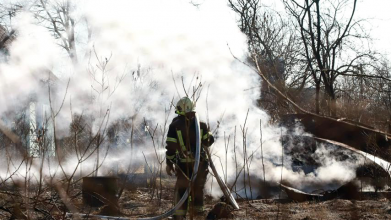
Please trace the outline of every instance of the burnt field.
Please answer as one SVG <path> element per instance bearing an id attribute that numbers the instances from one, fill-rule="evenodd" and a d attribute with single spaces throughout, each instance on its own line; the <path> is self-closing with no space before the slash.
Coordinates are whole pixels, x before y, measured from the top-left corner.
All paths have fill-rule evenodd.
<path id="1" fill-rule="evenodd" d="M 66 200 L 68 204 L 65 204 L 56 190 L 46 188 L 39 198 L 35 197 L 27 198 L 20 196 L 26 192 L 20 192 L 17 187 L 2 187 L 0 197 L 1 204 L 0 219 L 80 219 L 78 215 L 70 215 L 69 207 L 79 214 L 89 214 L 88 219 L 115 219 L 108 216 L 121 217 L 126 220 L 159 215 L 174 206 L 173 200 L 175 180 L 171 178 L 166 178 L 161 181 L 162 189 L 157 189 L 147 181 L 145 186 L 136 186 L 131 183 L 127 184 L 119 201 L 113 206 L 109 204 L 92 205 L 83 198 L 82 183 L 73 184 L 69 194 L 73 195 Z M 391 219 L 391 192 L 386 191 L 380 192 L 357 192 L 357 199 L 344 199 L 345 195 L 341 194 L 333 199 L 323 201 L 318 198 L 312 198 L 306 201 L 297 202 L 282 187 L 277 199 L 238 199 L 239 211 L 224 207 L 223 198 L 213 199 L 210 195 L 206 195 L 205 202 L 205 212 L 203 216 L 194 217 L 194 219 L 227 219 L 221 217 L 228 217 L 228 219 L 307 219 Z"/>

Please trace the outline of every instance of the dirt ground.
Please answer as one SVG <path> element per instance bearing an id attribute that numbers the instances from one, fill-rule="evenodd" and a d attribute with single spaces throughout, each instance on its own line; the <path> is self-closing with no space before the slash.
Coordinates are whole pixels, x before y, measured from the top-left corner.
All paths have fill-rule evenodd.
<path id="1" fill-rule="evenodd" d="M 322 202 L 318 202 L 314 201 L 298 203 L 284 199 L 281 200 L 267 199 L 246 201 L 248 200 L 237 200 L 241 210 L 236 210 L 232 212 L 233 216 L 231 219 L 291 219 L 295 220 L 326 219 L 334 220 L 341 219 L 391 219 L 391 201 L 385 198 L 378 197 L 373 199 L 358 201 L 360 200 L 344 200 L 338 199 Z M 128 218 L 154 216 L 160 214 L 169 209 L 174 205 L 172 200 L 173 194 L 173 182 L 164 185 L 161 202 L 156 198 L 151 200 L 151 190 L 147 188 L 139 188 L 132 190 L 127 190 L 119 201 L 119 205 L 123 216 Z M 205 203 L 205 216 L 193 218 L 197 220 L 205 219 L 209 211 L 213 209 L 214 205 L 221 201 L 206 196 Z M 94 213 L 99 213 L 99 210 L 95 210 Z"/>
<path id="2" fill-rule="evenodd" d="M 368 200 L 344 200 L 338 199 L 321 202 L 312 201 L 298 203 L 284 199 L 280 200 L 267 199 L 246 201 L 247 200 L 238 200 L 240 209 L 232 212 L 233 216 L 231 219 L 291 219 L 296 220 L 325 219 L 391 219 L 391 201 L 385 198 L 378 197 Z M 131 188 L 125 189 L 123 194 L 118 202 L 120 210 L 119 216 L 131 219 L 158 215 L 170 209 L 173 205 L 173 181 L 167 183 L 163 183 L 163 192 L 160 200 L 160 194 L 150 188 L 145 187 Z M 83 200 L 80 192 L 82 188 L 79 186 L 74 188 L 74 192 L 77 196 L 72 199 L 72 203 L 77 209 L 79 213 L 88 213 L 94 215 L 106 215 L 104 208 L 93 207 L 83 204 Z M 25 207 L 20 206 L 20 210 L 25 214 L 28 212 L 31 219 L 59 219 L 64 216 L 59 214 L 59 210 L 53 211 L 52 215 L 44 215 L 31 208 L 27 211 Z M 0 206 L 10 210 L 15 210 L 15 205 L 8 201 L 16 201 L 14 196 L 7 195 L 2 190 L 0 193 Z M 208 213 L 219 200 L 213 199 L 207 196 L 205 200 L 205 207 L 206 211 L 204 215 L 193 219 L 205 219 Z M 0 209 L 0 219 L 10 219 L 11 214 L 4 210 Z M 63 207 L 58 200 L 59 208 Z M 46 208 L 40 207 L 41 212 Z M 91 217 L 87 219 L 100 219 Z M 66 219 L 78 219 L 70 217 Z"/>
<path id="3" fill-rule="evenodd" d="M 278 200 L 264 200 L 238 201 L 241 210 L 233 211 L 233 219 L 291 219 L 298 220 L 323 219 L 327 220 L 346 219 L 391 219 L 391 202 L 387 199 L 382 199 L 358 201 L 353 201 L 337 199 L 323 202 L 304 202 L 300 203 L 292 202 L 278 202 Z M 147 213 L 159 214 L 170 207 L 168 204 L 172 204 L 172 200 L 163 200 L 161 204 L 155 203 L 145 207 L 141 201 L 141 200 L 146 198 L 139 193 L 139 196 L 121 203 L 122 210 L 130 216 L 139 213 L 143 213 L 142 208 Z M 205 206 L 206 212 L 204 216 L 195 219 L 205 219 L 207 212 L 211 210 L 215 204 L 220 201 L 210 200 L 212 201 L 207 201 Z"/>
<path id="4" fill-rule="evenodd" d="M 324 202 L 308 202 L 296 203 L 292 202 L 283 204 L 278 203 L 274 201 L 257 200 L 250 203 L 246 202 L 240 202 L 241 210 L 234 212 L 234 219 L 295 219 L 299 220 L 322 219 L 376 219 L 391 219 L 391 204 L 389 200 L 383 199 L 377 200 L 357 201 L 341 200 L 337 199 Z"/>
<path id="5" fill-rule="evenodd" d="M 348 219 L 391 219 L 391 200 L 378 198 L 373 200 L 355 201 L 337 199 L 323 202 L 304 202 L 300 203 L 276 200 L 270 199 L 246 201 L 244 200 L 238 202 L 240 209 L 232 212 L 234 219 L 289 219 L 298 220 L 323 219 L 327 220 Z M 144 189 L 139 189 L 133 192 L 126 192 L 120 204 L 121 209 L 123 216 L 132 217 L 144 217 L 157 215 L 169 209 L 172 205 L 172 201 L 169 195 L 164 195 L 160 203 L 156 200 L 150 201 L 148 190 Z M 219 200 L 206 200 L 205 207 L 206 211 L 203 217 L 198 217 L 194 219 L 205 219 L 208 213 Z"/>

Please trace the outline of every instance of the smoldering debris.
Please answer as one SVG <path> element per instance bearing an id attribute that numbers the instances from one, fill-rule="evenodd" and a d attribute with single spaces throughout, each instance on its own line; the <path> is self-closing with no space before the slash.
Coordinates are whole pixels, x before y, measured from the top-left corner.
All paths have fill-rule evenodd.
<path id="1" fill-rule="evenodd" d="M 288 115 L 283 119 L 282 124 L 287 125 L 289 135 L 283 137 L 282 141 L 287 143 L 286 153 L 291 157 L 292 163 L 292 169 L 296 171 L 301 171 L 307 174 L 314 172 L 323 165 L 320 162 L 334 158 L 335 161 L 343 162 L 348 161 L 345 165 L 354 165 L 349 169 L 355 171 L 352 181 L 338 181 L 333 184 L 335 186 L 327 186 L 314 182 L 312 186 L 305 188 L 305 192 L 297 189 L 303 187 L 289 184 L 289 181 L 281 185 L 288 197 L 295 201 L 307 201 L 312 200 L 323 201 L 337 198 L 350 199 L 359 199 L 359 188 L 362 194 L 363 186 L 372 186 L 376 192 L 381 189 L 383 190 L 391 186 L 390 170 L 390 163 L 380 158 L 388 158 L 387 154 L 390 144 L 388 139 L 382 134 L 378 133 L 372 129 L 361 125 L 357 126 L 340 122 L 336 120 L 302 114 L 304 115 Z M 296 128 L 302 126 L 303 131 L 312 132 L 305 135 L 297 135 Z M 321 189 L 321 193 L 312 193 L 314 187 Z M 374 151 L 379 157 L 369 154 Z M 376 152 L 379 148 L 382 153 Z M 323 148 L 322 153 L 318 151 Z M 357 181 L 361 182 L 359 187 Z"/>
<path id="2" fill-rule="evenodd" d="M 382 191 L 386 190 L 391 187 L 391 178 L 389 173 L 382 167 L 370 161 L 365 162 L 367 163 L 361 165 L 357 168 L 356 173 L 357 180 L 359 180 L 365 186 L 370 186 L 375 192 Z"/>
<path id="3" fill-rule="evenodd" d="M 218 202 L 220 203 L 215 204 L 213 208 L 208 213 L 206 219 L 209 220 L 223 219 L 227 218 L 231 218 L 233 217 L 233 213 L 234 208 L 228 204 L 227 204 L 223 202 Z"/>
<path id="4" fill-rule="evenodd" d="M 335 141 L 345 144 L 359 150 L 369 153 L 386 160 L 390 160 L 391 158 L 389 150 L 391 145 L 391 137 L 387 134 L 380 132 L 373 128 L 357 122 L 349 121 L 345 119 L 338 120 L 309 114 L 290 114 L 282 117 L 281 125 L 282 124 L 292 129 L 299 125 L 303 127 L 303 130 L 319 138 Z"/>
<path id="5" fill-rule="evenodd" d="M 283 182 L 305 192 L 335 190 L 356 178 L 356 169 L 364 164 L 365 160 L 362 155 L 337 145 L 316 139 L 312 136 L 294 133 L 281 136 L 280 140 L 283 146 L 284 152 L 284 164 L 275 163 L 270 165 L 268 160 L 265 164 L 266 168 L 265 178 L 260 168 L 257 172 L 251 173 L 244 178 L 244 174 L 238 171 L 236 182 L 229 182 L 239 198 L 266 199 L 279 198 L 280 194 L 280 188 L 278 182 Z M 367 161 L 366 164 L 371 164 Z"/>

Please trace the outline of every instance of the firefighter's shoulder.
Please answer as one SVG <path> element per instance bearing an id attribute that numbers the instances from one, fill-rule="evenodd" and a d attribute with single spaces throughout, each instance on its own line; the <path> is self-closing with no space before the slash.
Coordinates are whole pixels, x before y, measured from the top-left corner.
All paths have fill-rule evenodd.
<path id="1" fill-rule="evenodd" d="M 170 125 L 171 126 L 178 126 L 181 122 L 182 124 L 182 122 L 181 118 L 183 117 L 178 116 L 174 118 L 173 119 Z"/>

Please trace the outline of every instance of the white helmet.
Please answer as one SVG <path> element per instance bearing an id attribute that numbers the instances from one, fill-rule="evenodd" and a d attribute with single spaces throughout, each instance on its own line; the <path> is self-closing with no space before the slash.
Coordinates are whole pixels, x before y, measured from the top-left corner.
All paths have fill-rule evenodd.
<path id="1" fill-rule="evenodd" d="M 195 112 L 195 103 L 190 99 L 187 97 L 183 97 L 177 102 L 176 109 L 176 113 L 180 115 L 185 115 L 187 113 L 191 112 Z"/>

